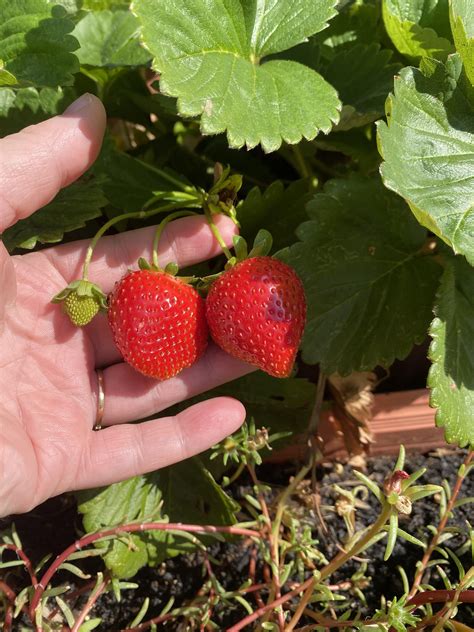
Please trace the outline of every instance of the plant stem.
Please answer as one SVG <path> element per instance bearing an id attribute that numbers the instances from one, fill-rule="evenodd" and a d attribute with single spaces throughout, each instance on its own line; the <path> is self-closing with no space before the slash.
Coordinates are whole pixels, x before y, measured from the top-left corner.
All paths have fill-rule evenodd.
<path id="1" fill-rule="evenodd" d="M 16 598 L 16 594 L 8 585 L 7 583 L 2 580 L 0 580 L 0 591 L 2 591 L 10 602 L 14 603 L 14 602 Z"/>
<path id="2" fill-rule="evenodd" d="M 241 462 L 236 470 L 226 483 L 226 485 L 222 485 L 223 487 L 227 487 L 237 480 L 240 477 L 246 466 L 246 464 L 242 462 Z"/>
<path id="3" fill-rule="evenodd" d="M 379 533 L 389 519 L 392 508 L 388 503 L 385 503 L 381 513 L 376 521 L 366 533 L 366 534 L 357 541 L 354 544 L 349 551 L 341 552 L 326 566 L 321 570 L 320 579 L 322 581 L 331 575 L 346 562 L 352 557 L 357 555 L 375 535 Z"/>
<path id="4" fill-rule="evenodd" d="M 304 479 L 310 468 L 309 466 L 307 467 L 303 467 L 293 479 L 280 496 L 278 501 L 276 514 L 273 523 L 271 534 L 270 544 L 272 552 L 272 560 L 278 569 L 280 564 L 279 553 L 279 536 L 281 524 L 285 508 L 288 500 L 295 490 L 300 482 Z M 280 586 L 278 580 L 278 584 L 273 586 L 268 599 L 268 604 L 280 597 Z M 279 590 L 275 590 L 276 586 Z"/>
<path id="5" fill-rule="evenodd" d="M 180 200 L 179 202 L 171 203 L 158 208 L 147 211 L 142 211 L 126 213 L 112 218 L 101 227 L 91 241 L 87 251 L 83 266 L 83 272 L 82 276 L 83 280 L 88 280 L 88 275 L 89 267 L 95 247 L 102 236 L 115 224 L 126 219 L 146 219 L 158 214 L 179 208 L 189 206 L 189 203 Z"/>
<path id="6" fill-rule="evenodd" d="M 292 150 L 294 154 L 296 163 L 297 169 L 299 173 L 302 178 L 309 178 L 313 175 L 306 162 L 299 146 L 300 145 L 292 145 Z"/>
<path id="7" fill-rule="evenodd" d="M 273 602 L 262 607 L 257 610 L 251 615 L 249 615 L 227 630 L 227 632 L 238 632 L 245 627 L 258 619 L 269 610 L 273 610 L 277 607 L 288 601 L 305 590 L 315 581 L 312 576 L 303 583 Z"/>
<path id="8" fill-rule="evenodd" d="M 407 606 L 416 605 L 417 607 L 428 603 L 444 603 L 452 600 L 456 597 L 456 593 L 458 593 L 458 602 L 467 603 L 474 603 L 474 590 L 466 590 L 459 592 L 456 590 L 446 590 L 429 590 L 418 594 L 413 598 L 407 602 Z"/>
<path id="9" fill-rule="evenodd" d="M 260 593 L 260 589 L 266 585 L 264 584 L 257 584 L 255 579 L 256 573 L 257 549 L 255 545 L 252 548 L 250 555 L 248 575 L 252 583 L 252 588 L 255 593 L 255 599 L 258 607 L 263 607 L 264 603 Z"/>
<path id="10" fill-rule="evenodd" d="M 279 528 L 276 532 L 272 524 L 266 501 L 262 493 L 258 491 L 258 499 L 264 516 L 266 521 L 268 532 L 268 541 L 270 549 L 270 554 L 272 565 L 272 588 L 269 597 L 269 602 L 281 596 L 280 574 L 279 563 L 279 548 L 278 544 L 279 532 Z M 253 465 L 248 464 L 247 467 L 253 482 L 255 486 L 258 490 L 259 483 Z M 280 608 L 278 612 L 279 627 L 283 631 L 285 623 L 283 612 Z"/>
<path id="11" fill-rule="evenodd" d="M 82 624 L 92 609 L 94 605 L 98 599 L 103 593 L 106 589 L 110 581 L 109 577 L 105 577 L 100 583 L 97 587 L 91 594 L 88 599 L 84 607 L 75 622 L 71 632 L 78 632 Z"/>
<path id="12" fill-rule="evenodd" d="M 163 179 L 168 181 L 168 182 L 182 191 L 190 194 L 191 196 L 195 192 L 195 188 L 191 185 L 187 185 L 167 172 L 161 169 L 150 163 L 143 161 L 139 159 L 134 159 L 136 160 L 152 171 L 153 171 Z"/>
<path id="13" fill-rule="evenodd" d="M 361 538 L 347 551 L 339 553 L 329 564 L 322 569 L 318 581 L 322 581 L 331 575 L 351 558 L 358 554 L 375 535 L 377 535 L 388 520 L 392 509 L 390 505 L 386 503 L 380 515 L 365 535 Z M 295 626 L 301 618 L 313 592 L 316 583 L 316 579 L 312 578 L 306 589 L 299 606 L 289 624 L 284 630 L 293 630 Z"/>
<path id="14" fill-rule="evenodd" d="M 214 222 L 212 214 L 206 206 L 204 206 L 205 216 L 209 226 L 215 238 L 219 244 L 224 254 L 228 260 L 232 258 L 232 255 L 230 251 L 227 247 L 225 242 L 221 235 L 219 230 Z"/>
<path id="15" fill-rule="evenodd" d="M 151 530 L 166 531 L 198 533 L 205 533 L 209 534 L 218 533 L 223 533 L 261 538 L 261 534 L 255 530 L 233 526 L 195 525 L 190 524 L 150 522 L 151 523 L 144 523 L 130 524 L 87 535 L 76 541 L 68 547 L 59 555 L 55 559 L 44 573 L 40 581 L 37 585 L 32 599 L 30 611 L 33 622 L 35 611 L 46 588 L 55 573 L 71 554 L 101 539 L 112 537 L 117 537 L 124 533 L 141 532 Z"/>
<path id="16" fill-rule="evenodd" d="M 314 510 L 318 518 L 323 531 L 327 532 L 327 528 L 321 512 L 319 500 L 319 494 L 317 488 L 316 472 L 317 458 L 317 439 L 316 434 L 320 421 L 324 395 L 327 379 L 320 366 L 316 388 L 315 400 L 306 432 L 308 449 L 309 451 L 309 461 L 311 468 L 311 485 Z"/>
<path id="17" fill-rule="evenodd" d="M 313 408 L 307 428 L 307 433 L 309 440 L 313 437 L 317 430 L 320 420 L 322 406 L 324 394 L 326 383 L 326 375 L 320 369 L 316 386 L 316 391 L 315 400 Z"/>
<path id="18" fill-rule="evenodd" d="M 158 258 L 158 244 L 164 229 L 169 222 L 180 217 L 188 216 L 197 215 L 197 213 L 192 211 L 178 211 L 169 215 L 161 221 L 156 230 L 153 242 L 152 251 L 152 260 L 153 264 L 156 268 L 160 269 Z"/>
<path id="19" fill-rule="evenodd" d="M 28 556 L 24 552 L 24 551 L 13 544 L 7 544 L 0 547 L 3 549 L 11 550 L 23 561 L 24 565 L 27 570 L 31 580 L 32 585 L 36 588 L 38 581 L 34 571 L 32 563 Z"/>
<path id="20" fill-rule="evenodd" d="M 451 497 L 448 502 L 444 513 L 440 521 L 435 534 L 425 552 L 415 575 L 411 589 L 408 595 L 408 599 L 412 599 L 418 590 L 422 580 L 422 578 L 432 554 L 438 543 L 439 539 L 443 532 L 453 509 L 465 477 L 464 472 L 462 475 L 458 475 Z M 474 456 L 474 450 L 470 450 L 463 462 L 465 472 Z"/>
<path id="21" fill-rule="evenodd" d="M 293 616 L 288 624 L 285 629 L 285 632 L 292 632 L 299 621 L 303 615 L 307 605 L 312 595 L 314 586 L 310 584 L 303 595 Z"/>
<path id="22" fill-rule="evenodd" d="M 320 368 L 316 388 L 315 401 L 309 421 L 306 432 L 308 448 L 310 450 L 309 459 L 311 465 L 312 477 L 312 485 L 313 493 L 316 493 L 316 479 L 315 475 L 316 465 L 316 434 L 320 421 L 324 395 L 327 378 Z M 321 523 L 323 517 L 319 516 Z M 319 508 L 317 512 L 319 514 Z"/>

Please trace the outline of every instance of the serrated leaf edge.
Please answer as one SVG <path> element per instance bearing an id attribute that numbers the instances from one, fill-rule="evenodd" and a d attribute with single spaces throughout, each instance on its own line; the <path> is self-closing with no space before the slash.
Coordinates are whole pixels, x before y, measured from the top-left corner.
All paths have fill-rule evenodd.
<path id="1" fill-rule="evenodd" d="M 436 410 L 435 415 L 435 420 L 436 426 L 443 429 L 446 442 L 453 445 L 457 445 L 462 448 L 469 445 L 469 440 L 466 436 L 466 441 L 458 441 L 459 438 L 451 436 L 448 426 L 450 421 L 444 410 L 441 402 L 437 399 L 439 396 L 439 387 L 435 385 L 434 381 L 436 380 L 439 369 L 440 360 L 436 357 L 436 348 L 443 323 L 439 315 L 439 305 L 442 295 L 442 290 L 445 279 L 444 276 L 449 273 L 446 269 L 440 283 L 436 295 L 433 310 L 434 317 L 427 332 L 432 339 L 428 351 L 428 358 L 432 363 L 428 373 L 427 386 L 430 390 L 429 401 L 429 405 Z M 452 268 L 450 274 L 455 274 Z M 474 444 L 472 444 L 470 449 L 474 449 Z"/>

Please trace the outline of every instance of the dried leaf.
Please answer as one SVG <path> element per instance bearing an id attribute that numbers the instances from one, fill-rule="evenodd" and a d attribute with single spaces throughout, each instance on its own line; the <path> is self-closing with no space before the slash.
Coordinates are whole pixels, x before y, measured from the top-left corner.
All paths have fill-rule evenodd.
<path id="1" fill-rule="evenodd" d="M 341 426 L 347 451 L 352 458 L 358 457 L 368 450 L 368 446 L 374 441 L 368 423 L 372 417 L 374 399 L 373 390 L 376 384 L 376 375 L 371 372 L 355 372 L 343 377 L 337 374 L 332 374 L 328 379 L 330 389 L 335 401 L 335 407 L 336 413 L 341 422 Z M 363 469 L 365 464 L 358 459 L 357 465 Z"/>

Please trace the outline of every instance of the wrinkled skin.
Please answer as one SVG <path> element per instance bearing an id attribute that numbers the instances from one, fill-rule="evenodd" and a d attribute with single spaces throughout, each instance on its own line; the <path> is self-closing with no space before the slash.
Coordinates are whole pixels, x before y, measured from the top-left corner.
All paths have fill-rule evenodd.
<path id="1" fill-rule="evenodd" d="M 178 415 L 136 424 L 126 422 L 151 416 L 177 402 L 248 372 L 250 367 L 231 358 L 212 345 L 200 362 L 171 380 L 160 382 L 143 376 L 124 363 L 114 345 L 103 314 L 83 329 L 74 328 L 58 305 L 51 304 L 51 297 L 80 275 L 87 242 L 75 242 L 11 258 L 0 242 L 0 516 L 27 511 L 46 499 L 62 492 L 107 484 L 156 469 L 201 452 L 237 429 L 244 419 L 245 411 L 240 403 L 230 398 L 216 398 L 191 407 Z M 49 202 L 61 187 L 67 186 L 87 169 L 97 156 L 105 127 L 105 113 L 99 101 L 87 94 L 73 110 L 0 141 L 0 232 Z M 150 257 L 153 229 L 146 228 L 102 239 L 95 252 L 89 276 L 108 293 L 128 268 L 136 267 L 138 256 Z M 160 260 L 162 266 L 171 260 L 185 266 L 218 254 L 220 249 L 201 217 L 186 217 L 167 226 L 161 241 Z M 97 368 L 104 369 L 105 398 L 104 429 L 98 432 L 92 431 L 97 411 Z M 219 227 L 227 243 L 232 242 L 233 226 L 226 218 L 220 218 Z"/>

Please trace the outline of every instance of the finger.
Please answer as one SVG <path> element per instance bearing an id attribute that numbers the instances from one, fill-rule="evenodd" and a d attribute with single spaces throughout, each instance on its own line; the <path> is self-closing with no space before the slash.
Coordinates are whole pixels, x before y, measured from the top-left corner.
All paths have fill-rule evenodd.
<path id="1" fill-rule="evenodd" d="M 26 217 L 53 199 L 60 189 L 77 179 L 94 161 L 99 151 L 105 129 L 106 115 L 101 102 L 94 96 L 86 94 L 71 105 L 63 114 L 38 124 L 26 128 L 20 132 L 0 140 L 0 232 L 20 219 Z"/>
<path id="2" fill-rule="evenodd" d="M 148 227 L 102 238 L 95 249 L 89 271 L 89 279 L 97 284 L 107 293 L 111 291 L 115 283 L 130 269 L 137 269 L 139 257 L 151 260 L 152 244 L 156 227 Z M 191 216 L 178 219 L 168 224 L 162 234 L 159 246 L 159 262 L 162 267 L 172 261 L 183 267 L 208 259 L 222 252 L 221 248 L 209 228 L 204 216 Z M 88 239 L 40 251 L 42 255 L 47 256 L 55 267 L 67 282 L 81 278 L 83 263 L 89 243 Z M 233 236 L 237 230 L 234 224 L 227 216 L 217 216 L 214 221 L 227 245 L 231 245 Z"/>
<path id="3" fill-rule="evenodd" d="M 83 456 L 75 486 L 81 488 L 103 486 L 170 465 L 204 451 L 238 429 L 245 417 L 245 409 L 239 402 L 231 398 L 221 397 L 202 402 L 191 407 L 174 417 L 168 417 L 138 424 L 126 424 L 101 430 L 91 434 L 90 442 Z"/>
<path id="4" fill-rule="evenodd" d="M 198 362 L 175 377 L 164 381 L 160 381 L 144 376 L 124 362 L 110 367 L 104 371 L 104 390 L 106 402 L 103 421 L 103 425 L 113 425 L 151 416 L 173 405 L 256 370 L 251 366 L 232 357 L 211 343 L 205 354 Z"/>

